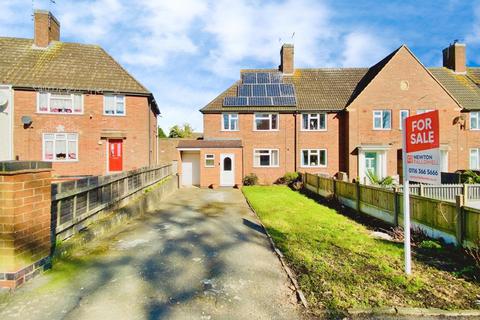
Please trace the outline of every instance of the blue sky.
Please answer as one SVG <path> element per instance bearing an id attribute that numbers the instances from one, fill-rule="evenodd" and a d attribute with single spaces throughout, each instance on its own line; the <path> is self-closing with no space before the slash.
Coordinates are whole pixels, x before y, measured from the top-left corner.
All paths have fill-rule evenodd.
<path id="1" fill-rule="evenodd" d="M 51 10 L 61 23 L 61 37 L 62 41 L 100 44 L 154 94 L 162 112 L 159 125 L 166 130 L 174 124 L 191 123 L 198 132 L 202 130 L 202 118 L 198 110 L 238 79 L 240 68 L 276 67 L 279 63 L 279 50 L 282 42 L 293 42 L 295 46 L 295 63 L 297 67 L 348 67 L 371 66 L 404 42 L 426 66 L 441 66 L 441 50 L 456 38 L 467 43 L 467 57 L 469 65 L 480 65 L 480 1 L 446 0 L 358 1 L 336 0 L 317 1 L 309 0 L 264 1 L 252 0 L 81 0 L 77 1 L 55 0 L 55 4 L 46 0 L 29 0 L 0 0 L 0 36 L 32 38 L 32 7 Z"/>

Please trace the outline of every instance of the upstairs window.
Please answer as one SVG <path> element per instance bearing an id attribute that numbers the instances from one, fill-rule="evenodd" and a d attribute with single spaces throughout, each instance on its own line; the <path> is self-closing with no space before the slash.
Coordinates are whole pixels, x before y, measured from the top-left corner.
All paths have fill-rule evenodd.
<path id="1" fill-rule="evenodd" d="M 476 111 L 478 112 L 471 112 L 470 115 L 470 129 L 473 130 L 480 130 L 480 112 Z"/>
<path id="2" fill-rule="evenodd" d="M 316 113 L 312 114 L 302 114 L 302 130 L 309 131 L 317 131 L 326 130 L 326 114 L 324 113 Z"/>
<path id="3" fill-rule="evenodd" d="M 126 113 L 125 100 L 125 96 L 121 95 L 104 95 L 104 115 L 111 115 L 124 116 Z"/>
<path id="4" fill-rule="evenodd" d="M 269 131 L 278 130 L 278 119 L 279 115 L 277 114 L 263 113 L 258 113 L 260 114 L 255 114 L 255 116 L 254 129 L 258 131 Z"/>
<path id="5" fill-rule="evenodd" d="M 37 112 L 42 113 L 54 113 L 77 114 L 83 114 L 83 94 L 58 93 L 42 92 L 38 92 L 37 99 Z"/>
<path id="6" fill-rule="evenodd" d="M 399 113 L 400 117 L 399 128 L 401 131 L 403 127 L 403 123 L 406 117 L 407 118 L 409 115 L 409 110 L 400 110 L 400 115 Z"/>
<path id="7" fill-rule="evenodd" d="M 238 114 L 234 113 L 224 113 L 222 119 L 222 130 L 225 131 L 237 131 L 239 130 L 238 119 Z"/>
<path id="8" fill-rule="evenodd" d="M 433 109 L 417 109 L 416 114 L 421 114 L 429 112 L 434 111 Z"/>
<path id="9" fill-rule="evenodd" d="M 391 110 L 375 110 L 373 113 L 373 128 L 376 130 L 390 130 L 391 128 Z"/>
<path id="10" fill-rule="evenodd" d="M 46 161 L 59 162 L 78 161 L 78 134 L 74 133 L 44 133 L 43 136 L 43 160 Z"/>

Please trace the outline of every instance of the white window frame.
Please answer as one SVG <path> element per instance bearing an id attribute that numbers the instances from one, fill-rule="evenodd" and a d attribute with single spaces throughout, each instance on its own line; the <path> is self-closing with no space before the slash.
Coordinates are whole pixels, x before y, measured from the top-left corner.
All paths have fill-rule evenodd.
<path id="1" fill-rule="evenodd" d="M 416 112 L 417 116 L 419 114 L 421 114 L 429 112 L 434 111 L 434 109 L 417 109 Z"/>
<path id="2" fill-rule="evenodd" d="M 237 113 L 222 113 L 221 127 L 221 131 L 239 131 L 239 114 Z M 234 129 L 233 130 L 230 126 L 232 118 L 234 121 L 236 118 L 236 128 Z M 228 117 L 228 129 L 225 129 L 224 115 Z"/>
<path id="3" fill-rule="evenodd" d="M 474 170 L 480 170 L 480 148 L 470 148 L 469 153 L 469 169 Z M 472 163 L 472 153 L 475 153 L 476 155 L 476 164 Z"/>
<path id="4" fill-rule="evenodd" d="M 300 154 L 301 160 L 300 158 L 301 166 L 301 167 L 306 168 L 326 168 L 328 164 L 328 156 L 327 149 L 323 148 L 324 149 L 301 149 Z M 318 157 L 318 161 L 319 163 L 316 165 L 305 164 L 303 154 L 306 150 L 308 154 L 308 159 L 310 159 L 311 154 L 315 153 L 316 152 Z M 325 153 L 325 164 L 320 164 L 320 158 L 321 159 L 320 155 L 321 151 Z"/>
<path id="5" fill-rule="evenodd" d="M 215 155 L 213 154 L 205 154 L 204 159 L 204 166 L 208 168 L 212 168 L 215 167 Z M 210 160 L 214 162 L 213 163 L 212 165 L 208 165 L 207 162 L 208 161 Z"/>
<path id="6" fill-rule="evenodd" d="M 72 103 L 72 112 L 59 112 L 51 111 L 51 98 L 52 92 L 44 91 L 39 91 L 38 90 L 36 99 L 37 105 L 36 111 L 37 113 L 46 114 L 54 114 L 59 115 L 57 114 L 66 115 L 80 115 L 84 114 L 84 95 L 81 93 L 71 93 L 53 92 L 54 95 L 61 95 L 70 96 L 70 99 Z M 47 111 L 43 110 L 40 109 L 40 95 L 42 94 L 46 94 L 47 96 Z M 74 104 L 75 100 L 75 96 L 80 96 L 81 98 L 81 112 L 75 112 L 75 106 Z"/>
<path id="7" fill-rule="evenodd" d="M 323 112 L 321 113 L 302 113 L 301 116 L 301 131 L 327 131 L 327 113 Z M 310 119 L 315 119 L 315 117 L 318 121 L 317 122 L 318 125 L 316 129 L 310 129 L 309 126 L 306 129 L 304 126 L 304 117 L 307 116 L 307 123 L 308 125 L 310 123 Z M 320 120 L 323 115 L 324 119 L 324 128 L 320 128 Z"/>
<path id="8" fill-rule="evenodd" d="M 380 109 L 378 110 L 373 110 L 373 130 L 387 131 L 392 129 L 392 111 L 389 109 Z M 383 118 L 383 114 L 386 112 L 390 114 L 390 125 L 388 128 L 384 128 Z M 381 126 L 380 128 L 376 127 L 375 126 L 375 120 L 380 114 Z"/>
<path id="9" fill-rule="evenodd" d="M 117 94 L 104 94 L 103 99 L 103 115 L 108 116 L 126 116 L 127 114 L 127 107 L 126 100 L 127 100 L 125 95 Z M 114 97 L 114 112 L 113 114 L 109 113 L 106 113 L 106 98 L 109 97 Z M 116 109 L 117 103 L 117 98 L 118 98 L 121 97 L 123 98 L 124 110 L 123 114 L 117 113 L 117 107 Z"/>
<path id="10" fill-rule="evenodd" d="M 79 160 L 79 145 L 78 143 L 79 137 L 78 133 L 68 132 L 69 133 L 63 132 L 59 132 L 57 133 L 43 133 L 42 136 L 42 157 L 43 161 L 52 162 L 78 162 Z M 61 140 L 56 137 L 61 135 L 65 135 L 65 142 L 66 154 L 67 158 L 63 160 L 61 160 L 55 159 L 56 152 L 55 151 L 56 145 L 56 141 Z M 47 159 L 45 156 L 45 145 L 47 141 L 53 141 L 53 159 Z M 68 147 L 69 149 L 69 142 L 72 142 L 70 141 L 75 141 L 76 145 L 76 159 L 68 159 L 69 152 Z M 54 135 L 54 139 L 52 140 L 46 140 L 45 137 L 47 135 Z M 73 140 L 68 140 L 68 135 L 75 135 L 77 139 Z"/>
<path id="11" fill-rule="evenodd" d="M 409 117 L 410 113 L 411 112 L 407 109 L 401 109 L 399 112 L 399 130 L 403 130 L 403 121 L 402 114 L 405 113 L 407 114 L 406 117 Z"/>
<path id="12" fill-rule="evenodd" d="M 263 113 L 254 113 L 253 122 L 253 131 L 259 131 L 263 132 L 270 131 L 279 131 L 280 121 L 280 114 L 278 113 L 270 113 L 267 112 Z M 269 121 L 269 129 L 257 129 L 256 123 L 257 117 L 263 115 L 268 115 L 268 117 L 262 117 L 258 120 L 264 120 L 268 119 Z M 272 116 L 275 115 L 277 116 L 277 127 L 276 129 L 272 129 Z"/>
<path id="13" fill-rule="evenodd" d="M 474 111 L 476 112 L 470 112 L 470 130 L 471 130 L 475 131 L 480 130 L 480 112 L 478 111 Z M 476 122 L 476 128 L 473 128 L 472 123 L 473 123 Z"/>
<path id="14" fill-rule="evenodd" d="M 260 148 L 258 149 L 254 149 L 253 152 L 253 167 L 258 168 L 275 168 L 279 167 L 280 161 L 280 156 L 279 149 L 266 149 Z M 260 164 L 260 153 L 258 156 L 258 163 L 257 160 L 257 152 L 259 153 L 263 151 L 263 152 L 267 151 L 270 158 L 269 163 L 271 163 L 267 166 L 263 165 Z M 277 154 L 277 164 L 272 164 L 272 152 L 276 152 Z"/>

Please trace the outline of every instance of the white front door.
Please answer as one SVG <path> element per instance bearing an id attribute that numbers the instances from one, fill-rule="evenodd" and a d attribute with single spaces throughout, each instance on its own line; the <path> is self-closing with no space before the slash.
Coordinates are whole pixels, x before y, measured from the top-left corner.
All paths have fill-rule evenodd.
<path id="1" fill-rule="evenodd" d="M 185 186 L 200 185 L 199 160 L 199 152 L 187 152 L 183 151 L 182 154 L 182 185 Z"/>
<path id="2" fill-rule="evenodd" d="M 2 143 L 0 149 L 0 161 L 13 160 L 13 130 L 12 126 L 13 110 L 13 106 L 12 91 L 10 86 L 4 86 L 0 85 L 0 135 Z"/>
<path id="3" fill-rule="evenodd" d="M 234 156 L 233 154 L 221 154 L 220 176 L 220 186 L 234 186 L 235 184 L 234 173 L 235 169 Z"/>

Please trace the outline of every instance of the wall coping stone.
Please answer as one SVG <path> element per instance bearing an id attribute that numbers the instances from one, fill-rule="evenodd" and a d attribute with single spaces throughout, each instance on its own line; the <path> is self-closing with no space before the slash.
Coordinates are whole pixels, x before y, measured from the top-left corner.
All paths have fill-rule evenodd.
<path id="1" fill-rule="evenodd" d="M 41 170 L 52 170 L 52 163 L 43 161 L 0 161 L 0 173 L 12 173 L 20 171 Z"/>

